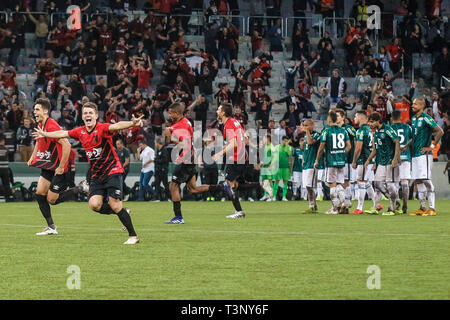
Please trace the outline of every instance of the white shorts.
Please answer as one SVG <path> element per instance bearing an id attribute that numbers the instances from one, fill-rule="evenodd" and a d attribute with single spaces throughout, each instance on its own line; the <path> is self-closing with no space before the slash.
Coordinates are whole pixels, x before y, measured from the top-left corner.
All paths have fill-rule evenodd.
<path id="1" fill-rule="evenodd" d="M 416 179 L 422 179 L 431 180 L 431 171 L 433 159 L 432 160 L 432 155 L 423 155 L 421 156 L 412 158 L 411 166 L 412 171 L 411 174 L 411 179 L 415 180 Z"/>
<path id="2" fill-rule="evenodd" d="M 386 182 L 399 182 L 399 167 L 393 169 L 390 164 L 386 166 L 378 165 L 376 169 L 375 177 L 375 181 Z"/>
<path id="3" fill-rule="evenodd" d="M 302 172 L 293 171 L 292 179 L 292 183 L 293 182 L 297 183 L 302 184 Z"/>
<path id="4" fill-rule="evenodd" d="M 399 179 L 402 180 L 406 180 L 404 179 L 410 180 L 411 178 L 411 162 L 409 161 L 402 161 L 401 165 L 399 167 Z"/>
<path id="5" fill-rule="evenodd" d="M 344 167 L 338 167 L 340 168 L 332 167 L 327 167 L 326 170 L 326 182 L 329 183 L 334 183 L 343 184 L 345 180 L 344 173 Z"/>
<path id="6" fill-rule="evenodd" d="M 324 181 L 324 177 L 325 169 L 318 169 L 317 178 L 318 181 Z"/>
<path id="7" fill-rule="evenodd" d="M 319 170 L 313 169 L 304 169 L 302 172 L 302 187 L 306 188 L 307 187 L 311 187 L 315 188 L 317 184 L 317 171 Z"/>
<path id="8" fill-rule="evenodd" d="M 356 169 L 353 169 L 351 163 L 346 163 L 344 167 L 344 180 L 347 180 L 351 182 L 355 182 L 356 180 L 357 172 L 356 174 Z"/>
<path id="9" fill-rule="evenodd" d="M 364 167 L 364 165 L 357 165 L 357 170 L 356 168 L 357 174 L 357 180 L 360 181 L 373 181 L 374 179 L 374 177 L 373 164 L 369 164 L 367 168 Z"/>

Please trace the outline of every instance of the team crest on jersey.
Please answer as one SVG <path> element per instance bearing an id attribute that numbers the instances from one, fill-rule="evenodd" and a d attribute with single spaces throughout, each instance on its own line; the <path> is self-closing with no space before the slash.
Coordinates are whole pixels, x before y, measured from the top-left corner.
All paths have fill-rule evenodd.
<path id="1" fill-rule="evenodd" d="M 385 134 L 383 133 L 381 133 L 380 136 L 381 139 L 384 139 L 385 138 Z"/>
<path id="2" fill-rule="evenodd" d="M 80 132 L 81 134 L 85 134 L 87 133 L 83 130 L 81 130 Z"/>
<path id="3" fill-rule="evenodd" d="M 95 159 L 99 157 L 102 152 L 102 148 L 93 148 L 93 150 L 91 151 L 87 151 L 86 154 L 89 159 Z"/>
<path id="4" fill-rule="evenodd" d="M 37 152 L 36 155 L 40 160 L 45 161 L 49 161 L 51 154 L 49 151 L 44 151 L 46 152 Z"/>

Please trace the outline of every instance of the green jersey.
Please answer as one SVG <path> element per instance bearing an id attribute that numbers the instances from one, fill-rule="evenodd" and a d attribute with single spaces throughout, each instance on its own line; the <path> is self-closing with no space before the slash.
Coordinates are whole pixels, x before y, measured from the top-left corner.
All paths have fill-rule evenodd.
<path id="1" fill-rule="evenodd" d="M 289 159 L 292 154 L 292 148 L 289 144 L 283 145 L 284 144 L 280 144 L 275 147 L 278 153 L 278 168 L 281 169 L 290 168 L 289 161 Z"/>
<path id="2" fill-rule="evenodd" d="M 385 166 L 391 164 L 395 154 L 395 145 L 394 140 L 399 140 L 398 136 L 392 128 L 388 125 L 382 125 L 381 129 L 375 131 L 374 139 L 375 143 L 376 153 L 376 161 L 377 165 L 381 165 Z"/>
<path id="3" fill-rule="evenodd" d="M 309 146 L 305 137 L 305 146 L 303 156 L 303 170 L 309 169 L 313 169 L 314 168 L 314 164 L 317 154 L 317 153 L 320 143 L 319 138 L 320 140 L 320 135 L 318 132 L 315 131 L 311 132 L 311 138 L 317 141 L 313 144 Z"/>
<path id="4" fill-rule="evenodd" d="M 350 142 L 351 144 L 351 148 L 349 152 L 348 151 L 348 156 L 347 163 L 352 163 L 354 154 L 355 146 L 356 131 L 354 127 L 348 124 L 345 124 L 341 127 L 345 129 L 349 137 Z"/>
<path id="5" fill-rule="evenodd" d="M 404 147 L 412 141 L 412 128 L 408 124 L 402 123 L 395 123 L 391 124 L 391 126 L 394 131 L 395 131 L 399 139 L 400 147 L 402 148 Z M 402 161 L 406 161 L 411 162 L 411 149 L 409 146 L 407 149 L 402 152 L 401 153 L 400 158 Z"/>
<path id="6" fill-rule="evenodd" d="M 322 132 L 321 139 L 321 143 L 325 143 L 325 147 L 324 152 L 326 152 L 326 167 L 344 167 L 347 162 L 348 156 L 345 150 L 346 148 L 346 142 L 349 141 L 349 137 L 345 129 L 336 125 L 337 126 L 329 126 L 325 128 Z"/>
<path id="7" fill-rule="evenodd" d="M 362 146 L 361 152 L 359 157 L 357 160 L 357 165 L 364 165 L 368 158 L 369 158 L 370 154 L 372 151 L 372 144 L 373 134 L 371 129 L 369 125 L 365 124 L 358 129 L 358 130 L 356 134 L 356 141 L 359 141 L 363 143 Z"/>
<path id="8" fill-rule="evenodd" d="M 298 172 L 302 172 L 303 151 L 299 148 L 294 148 L 294 149 L 292 154 L 294 159 L 293 166 L 293 171 Z"/>
<path id="9" fill-rule="evenodd" d="M 273 162 L 274 150 L 275 147 L 271 144 L 267 145 L 267 143 L 264 147 L 264 159 L 261 170 L 261 175 L 270 175 L 272 174 L 272 170 L 268 168 L 272 163 Z"/>
<path id="10" fill-rule="evenodd" d="M 418 157 L 423 155 L 422 150 L 423 147 L 430 147 L 432 140 L 432 135 L 433 129 L 438 125 L 431 116 L 423 112 L 418 119 L 415 115 L 412 118 L 413 138 L 412 149 L 412 157 Z"/>

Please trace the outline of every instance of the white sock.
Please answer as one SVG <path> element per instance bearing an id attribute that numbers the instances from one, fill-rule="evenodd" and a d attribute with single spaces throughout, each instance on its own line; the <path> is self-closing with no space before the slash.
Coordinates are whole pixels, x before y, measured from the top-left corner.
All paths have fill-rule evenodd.
<path id="1" fill-rule="evenodd" d="M 427 194 L 428 198 L 429 208 L 435 209 L 435 193 L 434 186 L 431 180 L 426 180 L 425 179 L 424 184 L 427 190 Z"/>
<path id="2" fill-rule="evenodd" d="M 346 194 L 345 190 L 342 185 L 339 184 L 337 187 L 338 192 L 339 206 L 346 205 Z"/>
<path id="3" fill-rule="evenodd" d="M 337 209 L 339 206 L 339 201 L 340 203 L 338 196 L 338 192 L 337 187 L 331 187 L 330 190 L 330 195 L 333 206 L 333 208 Z"/>
<path id="4" fill-rule="evenodd" d="M 345 191 L 345 206 L 348 208 L 350 208 L 352 204 L 351 202 L 352 198 L 352 193 L 351 186 L 350 184 L 344 189 Z"/>
<path id="5" fill-rule="evenodd" d="M 418 198 L 420 203 L 420 207 L 423 209 L 427 208 L 426 207 L 426 201 L 427 191 L 426 187 L 422 182 L 421 184 L 417 184 Z"/>
<path id="6" fill-rule="evenodd" d="M 375 208 L 377 207 L 376 198 L 375 192 L 373 188 L 372 183 L 368 182 L 367 182 L 365 186 L 366 191 L 369 198 L 370 199 L 373 201 L 373 205 Z"/>
<path id="7" fill-rule="evenodd" d="M 398 195 L 397 188 L 395 184 L 395 183 L 394 183 L 391 182 L 387 183 L 387 188 L 389 195 L 390 204 L 390 208 L 393 210 L 395 210 L 396 206 L 396 202 Z"/>
<path id="8" fill-rule="evenodd" d="M 323 183 L 319 182 L 317 184 L 317 197 L 322 197 L 323 195 L 323 191 L 322 184 Z"/>
<path id="9" fill-rule="evenodd" d="M 358 204 L 357 209 L 359 210 L 363 210 L 364 203 L 365 199 L 366 191 L 366 183 L 362 182 L 358 182 L 358 191 L 359 195 L 358 200 Z"/>

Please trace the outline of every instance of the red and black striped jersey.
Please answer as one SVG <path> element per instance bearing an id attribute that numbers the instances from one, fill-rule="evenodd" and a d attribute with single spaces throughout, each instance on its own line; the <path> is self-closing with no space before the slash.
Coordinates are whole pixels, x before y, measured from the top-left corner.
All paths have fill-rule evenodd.
<path id="1" fill-rule="evenodd" d="M 109 175 L 125 172 L 115 151 L 112 138 L 113 134 L 109 130 L 110 123 L 97 123 L 93 130 L 90 133 L 85 126 L 79 127 L 69 131 L 68 133 L 70 137 L 79 140 L 86 152 L 87 157 L 90 163 L 91 177 L 94 178 L 101 179 Z"/>
<path id="2" fill-rule="evenodd" d="M 183 117 L 182 119 L 168 128 L 173 136 L 177 138 L 181 142 L 186 140 L 186 145 L 180 152 L 175 162 L 179 163 L 194 164 L 193 159 L 194 155 L 193 148 L 193 129 L 191 124 L 188 119 Z"/>
<path id="3" fill-rule="evenodd" d="M 229 118 L 224 125 L 223 131 L 223 135 L 224 139 L 228 144 L 232 139 L 236 138 L 236 144 L 232 154 L 228 155 L 227 152 L 228 161 L 232 161 L 235 163 L 244 164 L 247 159 L 247 155 L 245 147 L 244 131 L 239 121 L 234 118 Z"/>
<path id="4" fill-rule="evenodd" d="M 37 141 L 37 149 L 36 154 L 31 164 L 31 166 L 38 168 L 54 171 L 59 165 L 61 160 L 62 154 L 62 145 L 57 141 L 60 139 L 50 138 L 39 138 Z M 55 120 L 51 118 L 47 118 L 43 126 L 39 122 L 38 127 L 47 132 L 58 131 L 62 129 Z M 65 165 L 65 173 L 68 169 L 68 160 Z"/>

